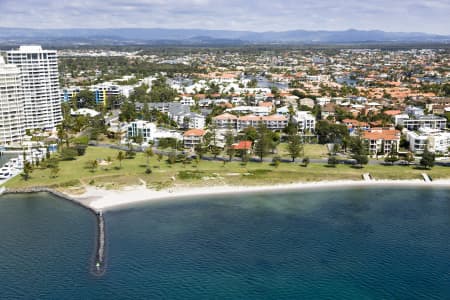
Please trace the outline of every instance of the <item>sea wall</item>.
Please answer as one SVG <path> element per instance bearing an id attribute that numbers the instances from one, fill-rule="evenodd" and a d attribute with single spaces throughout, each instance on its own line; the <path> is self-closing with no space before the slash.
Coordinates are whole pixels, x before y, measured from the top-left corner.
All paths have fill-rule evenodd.
<path id="1" fill-rule="evenodd" d="M 93 274 L 97 276 L 103 275 L 105 271 L 105 223 L 103 213 L 101 210 L 96 210 L 88 205 L 63 193 L 50 188 L 42 187 L 30 187 L 32 188 L 13 189 L 7 188 L 2 190 L 3 194 L 16 194 L 41 193 L 43 192 L 51 194 L 71 202 L 86 209 L 95 215 L 96 219 L 97 227 L 97 232 L 96 247 L 95 251 L 94 260 L 91 269 Z"/>

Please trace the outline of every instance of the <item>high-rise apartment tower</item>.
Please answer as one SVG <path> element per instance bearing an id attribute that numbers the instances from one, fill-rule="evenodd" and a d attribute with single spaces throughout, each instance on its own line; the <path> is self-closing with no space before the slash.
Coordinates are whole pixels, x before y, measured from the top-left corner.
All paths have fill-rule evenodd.
<path id="1" fill-rule="evenodd" d="M 57 52 L 54 50 L 43 50 L 41 46 L 22 46 L 17 50 L 12 50 L 7 52 L 7 60 L 9 64 L 14 64 L 20 69 L 21 75 L 21 81 L 24 103 L 25 125 L 26 129 L 51 129 L 60 123 L 62 119 L 60 89 L 59 84 L 58 71 Z"/>

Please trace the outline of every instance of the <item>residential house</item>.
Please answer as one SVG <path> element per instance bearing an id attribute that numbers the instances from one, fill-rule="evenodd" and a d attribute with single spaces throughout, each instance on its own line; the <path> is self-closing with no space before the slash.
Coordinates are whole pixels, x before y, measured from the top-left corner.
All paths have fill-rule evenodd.
<path id="1" fill-rule="evenodd" d="M 321 116 L 322 114 L 322 119 L 334 118 L 334 117 L 336 113 L 336 105 L 331 103 L 326 105 L 322 108 Z"/>
<path id="2" fill-rule="evenodd" d="M 310 108 L 314 108 L 315 104 L 314 100 L 309 98 L 303 98 L 302 100 L 301 98 L 299 104 L 302 105 L 306 106 Z"/>
<path id="3" fill-rule="evenodd" d="M 346 119 L 342 120 L 342 123 L 346 125 L 351 135 L 352 134 L 357 134 L 362 131 L 365 131 L 370 129 L 370 125 L 366 122 L 362 122 L 354 119 Z"/>
<path id="4" fill-rule="evenodd" d="M 250 154 L 252 150 L 252 142 L 250 141 L 241 141 L 237 143 L 236 143 L 231 146 L 231 148 L 238 151 L 242 153 Z"/>

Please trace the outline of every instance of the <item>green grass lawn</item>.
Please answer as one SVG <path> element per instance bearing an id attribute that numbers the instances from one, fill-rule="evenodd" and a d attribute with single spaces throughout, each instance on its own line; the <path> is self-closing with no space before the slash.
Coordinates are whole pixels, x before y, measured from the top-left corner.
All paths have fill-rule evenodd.
<path id="1" fill-rule="evenodd" d="M 194 161 L 189 164 L 168 164 L 164 158 L 159 162 L 155 156 L 150 159 L 151 174 L 146 174 L 146 158 L 143 153 L 138 153 L 134 159 L 126 159 L 122 161 L 122 168 L 119 168 L 119 162 L 116 158 L 118 150 L 103 148 L 89 147 L 85 155 L 73 161 L 64 161 L 59 163 L 60 171 L 56 177 L 52 178 L 49 169 L 36 168 L 26 182 L 20 175 L 7 182 L 6 186 L 12 188 L 20 188 L 36 186 L 44 186 L 60 188 L 78 187 L 88 184 L 106 188 L 116 189 L 128 185 L 139 184 L 144 180 L 149 187 L 158 189 L 176 185 L 185 185 L 194 186 L 227 184 L 232 185 L 259 185 L 334 180 L 361 180 L 362 174 L 368 172 L 376 179 L 420 179 L 422 171 L 409 166 L 383 166 L 379 165 L 369 166 L 360 169 L 345 165 L 339 165 L 334 169 L 321 164 L 311 164 L 307 167 L 290 163 L 281 163 L 277 168 L 268 163 L 249 162 L 246 166 L 238 162 L 230 162 L 226 163 L 211 161 L 200 161 L 198 164 Z M 424 171 L 434 179 L 445 178 L 450 178 L 450 167 L 434 167 L 433 169 Z M 100 166 L 94 171 L 86 167 L 87 162 L 96 159 L 101 160 L 111 156 L 113 162 L 107 166 Z"/>
<path id="2" fill-rule="evenodd" d="M 327 145 L 315 144 L 304 144 L 304 156 L 313 159 L 327 158 L 328 156 L 328 150 L 326 146 Z M 277 150 L 277 155 L 278 155 L 284 158 L 289 158 L 289 154 L 287 148 L 287 143 L 282 143 L 278 145 Z"/>

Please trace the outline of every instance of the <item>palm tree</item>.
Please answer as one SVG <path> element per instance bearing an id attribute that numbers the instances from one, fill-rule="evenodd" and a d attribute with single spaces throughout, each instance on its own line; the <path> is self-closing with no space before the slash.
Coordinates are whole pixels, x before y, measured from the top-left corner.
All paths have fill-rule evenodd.
<path id="1" fill-rule="evenodd" d="M 124 153 L 121 151 L 119 151 L 117 157 L 117 158 L 119 161 L 119 167 L 122 168 L 122 161 L 125 157 Z"/>
<path id="2" fill-rule="evenodd" d="M 96 170 L 98 166 L 98 162 L 96 159 L 91 161 L 90 160 L 89 164 L 91 168 L 92 172 L 96 172 L 94 171 Z"/>
<path id="3" fill-rule="evenodd" d="M 149 166 L 149 162 L 150 156 L 151 158 L 154 154 L 153 151 L 151 147 L 148 147 L 145 151 L 145 155 L 147 159 L 147 167 Z"/>

